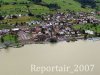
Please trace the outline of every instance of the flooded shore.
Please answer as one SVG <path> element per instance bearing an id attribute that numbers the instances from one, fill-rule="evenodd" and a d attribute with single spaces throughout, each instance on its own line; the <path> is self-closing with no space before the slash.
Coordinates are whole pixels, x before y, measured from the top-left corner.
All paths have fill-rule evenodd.
<path id="1" fill-rule="evenodd" d="M 12 48 L 4 49 L 0 49 L 0 75 L 42 75 L 40 72 L 31 72 L 31 64 L 42 66 L 51 65 L 49 66 L 54 65 L 70 65 L 72 66 L 76 64 L 81 65 L 83 64 L 84 65 L 88 64 L 89 65 L 93 64 L 94 66 L 94 70 L 91 72 L 81 72 L 73 73 L 73 75 L 98 75 L 100 74 L 99 69 L 100 71 L 100 61 L 99 63 L 100 57 L 100 41 L 84 41 L 80 40 L 82 41 L 71 42 L 67 43 L 69 42 L 60 42 L 56 44 L 37 44 L 25 45 L 24 47 L 20 48 Z M 45 72 L 43 75 L 71 75 L 71 73 L 66 72 L 62 73 L 64 72 Z"/>

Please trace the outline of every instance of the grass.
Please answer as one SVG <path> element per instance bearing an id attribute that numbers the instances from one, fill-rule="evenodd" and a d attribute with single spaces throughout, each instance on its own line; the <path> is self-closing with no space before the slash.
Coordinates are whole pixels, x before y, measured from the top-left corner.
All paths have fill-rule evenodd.
<path id="1" fill-rule="evenodd" d="M 95 32 L 100 33 L 100 24 L 95 26 L 92 24 L 85 24 L 83 25 L 74 25 L 73 28 L 76 29 L 87 30 L 91 30 Z"/>
<path id="2" fill-rule="evenodd" d="M 40 20 L 40 18 L 32 17 L 28 16 L 24 16 L 19 18 L 13 19 L 6 19 L 2 20 L 2 22 L 7 23 L 13 24 L 25 22 L 29 22 L 33 20 Z M 4 28 L 2 27 L 7 28 L 12 28 L 14 26 L 8 25 L 4 24 L 6 25 L 0 25 L 0 28 Z"/>
<path id="3" fill-rule="evenodd" d="M 11 29 L 13 26 L 6 24 L 0 24 L 0 29 Z"/>
<path id="4" fill-rule="evenodd" d="M 100 19 L 100 15 L 96 15 L 96 18 L 99 19 Z"/>
<path id="5" fill-rule="evenodd" d="M 87 9 L 81 8 L 81 4 L 73 0 L 44 0 L 44 2 L 49 3 L 56 3 L 61 7 L 60 11 L 66 11 L 66 9 L 77 11 L 84 11 L 89 12 L 93 10 L 94 9 L 89 9 L 85 8 Z"/>
<path id="6" fill-rule="evenodd" d="M 29 21 L 33 18 L 32 17 L 24 16 L 26 17 L 22 17 L 14 19 L 7 19 L 3 20 L 3 22 L 7 22 L 11 24 L 15 24 L 16 22 L 19 23 Z"/>
<path id="7" fill-rule="evenodd" d="M 44 0 L 42 1 L 48 4 L 53 3 L 59 4 L 58 5 L 62 8 L 58 11 L 66 11 L 66 9 L 77 11 L 84 11 L 89 12 L 94 10 L 90 8 L 83 9 L 85 8 L 81 8 L 81 4 L 73 0 Z M 14 5 L 10 4 L 8 5 L 2 5 L 0 8 L 0 14 L 4 15 L 9 14 L 16 14 L 20 13 L 24 14 L 28 13 L 27 10 L 27 8 L 25 4 L 18 4 Z M 35 3 L 30 3 L 32 4 L 27 4 L 30 6 L 30 10 L 31 10 L 33 14 L 48 13 L 52 12 L 50 10 L 50 9 L 44 6 L 33 4 Z M 5 2 L 10 2 L 8 3 L 15 2 L 19 3 L 22 2 L 26 2 L 29 0 L 2 0 Z"/>
<path id="8" fill-rule="evenodd" d="M 14 19 L 5 19 L 1 21 L 5 23 L 10 23 L 8 24 L 0 24 L 0 29 L 10 29 L 15 27 L 11 24 L 13 24 L 25 22 L 29 22 L 33 20 L 40 20 L 40 18 L 33 17 L 25 16 L 23 17 L 22 17 Z M 9 24 L 10 24 L 10 25 L 9 26 Z"/>
<path id="9" fill-rule="evenodd" d="M 5 42 L 10 42 L 15 43 L 15 35 L 7 34 L 3 37 L 3 38 Z"/>

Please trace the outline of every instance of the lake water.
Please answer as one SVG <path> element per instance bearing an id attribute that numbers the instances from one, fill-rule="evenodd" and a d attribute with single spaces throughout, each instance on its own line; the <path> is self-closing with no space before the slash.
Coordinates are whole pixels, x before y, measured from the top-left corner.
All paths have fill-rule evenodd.
<path id="1" fill-rule="evenodd" d="M 10 48 L 6 50 L 4 49 L 0 50 L 0 75 L 100 75 L 100 41 L 95 41 L 97 42 L 91 41 L 76 41 L 78 42 L 73 42 L 69 43 L 65 42 L 61 42 L 56 44 L 39 44 L 27 45 L 21 48 Z M 94 68 L 92 72 L 84 72 L 86 71 L 80 72 L 81 71 L 73 73 L 67 72 L 46 72 L 43 74 L 42 74 L 39 72 L 31 72 L 31 64 L 33 64 L 39 66 L 53 66 L 58 65 L 62 66 L 64 65 L 68 65 L 72 67 L 77 64 L 77 65 L 81 65 L 85 66 L 86 64 L 90 66 L 90 65 L 94 65 Z"/>

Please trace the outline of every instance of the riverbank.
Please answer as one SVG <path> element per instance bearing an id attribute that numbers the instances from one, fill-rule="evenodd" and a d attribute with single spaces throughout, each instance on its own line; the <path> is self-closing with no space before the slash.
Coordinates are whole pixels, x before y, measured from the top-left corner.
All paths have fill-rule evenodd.
<path id="1" fill-rule="evenodd" d="M 71 43 L 75 44 L 76 43 L 81 41 L 82 42 L 86 42 L 86 43 L 90 42 L 94 43 L 92 42 L 96 43 L 94 42 L 100 42 L 100 38 L 98 37 L 94 38 L 88 38 L 87 40 L 79 39 L 76 41 L 64 41 L 64 40 L 57 42 L 52 42 L 54 43 L 48 42 L 36 42 L 26 43 L 26 45 L 24 41 L 24 44 L 20 43 L 17 45 L 13 45 L 15 44 L 8 46 L 10 47 L 6 47 L 4 44 L 0 44 L 0 49 L 4 49 L 13 48 L 21 48 L 25 46 L 30 46 L 28 45 L 32 46 L 30 45 L 36 45 L 34 44 L 39 45 L 54 45 L 62 43 L 70 44 Z"/>

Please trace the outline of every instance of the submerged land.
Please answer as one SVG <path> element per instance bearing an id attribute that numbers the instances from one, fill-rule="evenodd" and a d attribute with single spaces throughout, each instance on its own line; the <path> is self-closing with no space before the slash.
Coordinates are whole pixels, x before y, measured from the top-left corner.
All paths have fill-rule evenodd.
<path id="1" fill-rule="evenodd" d="M 26 44 L 41 43 L 49 43 L 47 42 L 55 43 L 61 41 L 65 41 L 69 42 L 72 41 L 76 41 L 80 39 L 85 40 L 86 40 L 89 38 L 91 38 L 100 37 L 100 6 L 99 8 L 100 1 L 98 0 L 87 0 L 87 2 L 85 2 L 81 0 L 56 0 L 58 1 L 50 0 L 0 0 L 0 46 L 1 48 L 16 47 L 20 47 Z"/>
<path id="2" fill-rule="evenodd" d="M 80 75 L 80 74 L 81 73 L 81 75 L 91 75 L 100 74 L 100 66 L 99 68 L 100 63 L 98 62 L 97 62 L 100 58 L 100 41 L 92 42 L 94 41 L 84 41 L 80 40 L 82 41 L 78 41 L 74 43 L 72 42 L 73 43 L 69 42 L 71 43 L 62 42 L 55 44 L 37 44 L 27 45 L 21 48 L 14 48 L 4 49 L 0 50 L 0 75 L 12 75 L 16 74 L 21 75 L 41 75 L 40 69 L 39 72 L 31 72 L 31 66 L 30 68 L 31 64 L 33 64 L 39 66 L 53 66 L 57 65 L 61 66 L 66 65 L 72 66 L 72 67 L 77 64 L 78 65 L 92 65 L 90 64 L 94 65 L 94 69 L 92 70 L 96 70 L 91 72 L 90 73 L 90 69 L 88 72 L 83 71 L 83 72 L 76 73 L 78 72 L 74 71 L 73 75 L 75 75 L 77 73 L 77 75 Z M 70 71 L 74 70 L 73 69 L 73 68 L 68 72 L 61 72 L 63 71 L 59 72 L 44 72 L 44 75 L 48 75 L 47 74 L 51 75 L 55 75 L 55 74 L 56 73 L 56 75 L 64 75 L 68 74 L 66 75 L 71 75 Z"/>

